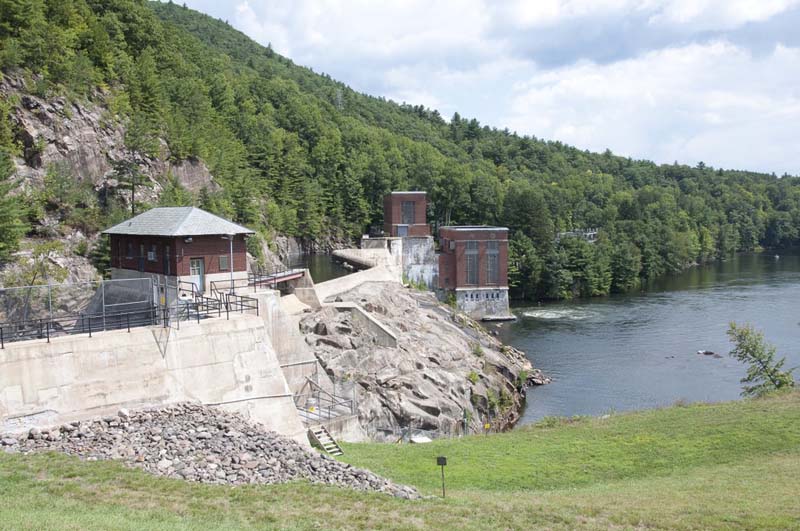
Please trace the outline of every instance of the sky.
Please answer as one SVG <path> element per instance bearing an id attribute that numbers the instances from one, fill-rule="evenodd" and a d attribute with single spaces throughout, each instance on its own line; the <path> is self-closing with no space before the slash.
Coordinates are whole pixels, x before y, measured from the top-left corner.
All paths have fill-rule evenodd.
<path id="1" fill-rule="evenodd" d="M 448 120 L 456 110 L 462 117 L 477 118 L 482 124 L 596 151 L 612 150 L 616 154 L 666 163 L 682 163 L 800 175 L 800 0 L 339 0 L 185 0 L 188 6 L 230 23 L 250 37 L 300 64 L 328 74 L 361 92 L 436 109 Z"/>

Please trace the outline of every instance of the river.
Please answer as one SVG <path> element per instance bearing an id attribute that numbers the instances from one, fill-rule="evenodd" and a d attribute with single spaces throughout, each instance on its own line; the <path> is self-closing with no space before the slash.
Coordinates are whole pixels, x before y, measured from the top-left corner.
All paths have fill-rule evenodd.
<path id="1" fill-rule="evenodd" d="M 787 356 L 787 367 L 800 366 L 800 255 L 781 255 L 779 260 L 771 253 L 741 255 L 726 261 L 689 269 L 681 274 L 663 278 L 649 286 L 647 292 L 568 302 L 516 307 L 517 321 L 499 326 L 501 340 L 526 352 L 536 366 L 554 379 L 551 384 L 530 389 L 521 423 L 532 422 L 547 416 L 597 415 L 617 411 L 651 408 L 683 401 L 718 401 L 735 399 L 740 396 L 744 366 L 727 355 L 731 347 L 726 335 L 728 322 L 749 323 L 763 331 L 767 340 L 777 347 L 779 356 Z M 698 355 L 700 349 L 716 352 L 722 357 Z"/>
<path id="2" fill-rule="evenodd" d="M 308 269 L 312 279 L 316 283 L 320 283 L 349 274 L 353 271 L 346 268 L 339 262 L 333 259 L 332 255 L 326 254 L 303 254 L 299 255 L 291 255 L 287 261 L 290 268 L 303 268 Z"/>

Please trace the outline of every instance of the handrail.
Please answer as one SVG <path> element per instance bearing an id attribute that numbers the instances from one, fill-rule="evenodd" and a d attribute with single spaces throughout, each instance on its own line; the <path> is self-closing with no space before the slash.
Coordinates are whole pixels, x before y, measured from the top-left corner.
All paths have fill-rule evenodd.
<path id="1" fill-rule="evenodd" d="M 177 287 L 179 293 L 187 291 L 191 294 L 192 298 L 196 298 L 199 294 L 196 284 L 188 281 L 180 280 Z M 191 287 L 188 289 L 180 287 L 183 285 L 187 285 Z"/>
<path id="2" fill-rule="evenodd" d="M 331 400 L 335 400 L 336 398 L 335 396 L 331 395 L 328 391 L 323 388 L 316 382 L 312 380 L 307 376 L 306 375 L 306 380 L 310 383 L 312 388 L 317 388 L 317 390 L 329 396 Z"/>
<path id="3" fill-rule="evenodd" d="M 82 313 L 50 318 L 29 319 L 25 320 L 0 322 L 0 348 L 5 349 L 5 342 L 12 342 L 36 339 L 46 339 L 49 343 L 51 336 L 66 335 L 76 335 L 86 333 L 91 337 L 94 332 L 110 330 L 121 330 L 126 329 L 130 332 L 131 327 L 150 326 L 158 322 L 157 306 L 149 305 L 140 309 L 121 312 L 109 312 L 97 314 L 88 314 Z"/>
<path id="4" fill-rule="evenodd" d="M 144 326 L 160 325 L 167 328 L 174 322 L 179 330 L 181 321 L 195 320 L 199 323 L 201 319 L 212 317 L 222 317 L 223 311 L 229 320 L 231 311 L 242 313 L 254 310 L 257 316 L 261 313 L 258 299 L 242 295 L 225 293 L 223 299 L 206 297 L 192 289 L 193 299 L 178 299 L 173 307 L 166 307 L 149 304 L 136 309 L 123 311 L 110 311 L 94 314 L 80 313 L 53 317 L 0 322 L 0 349 L 5 349 L 5 343 L 37 339 L 46 339 L 49 343 L 51 336 L 87 334 L 91 337 L 93 333 L 100 331 L 129 329 Z M 194 283 L 186 282 L 185 284 L 194 287 Z"/>

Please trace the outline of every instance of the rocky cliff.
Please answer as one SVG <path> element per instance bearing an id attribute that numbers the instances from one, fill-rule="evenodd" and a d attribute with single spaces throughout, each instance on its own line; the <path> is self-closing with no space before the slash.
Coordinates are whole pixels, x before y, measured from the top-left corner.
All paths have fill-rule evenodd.
<path id="1" fill-rule="evenodd" d="M 375 331 L 364 325 L 350 313 L 328 306 L 309 314 L 299 324 L 322 366 L 335 382 L 352 381 L 356 383 L 359 420 L 369 434 L 378 438 L 395 436 L 402 428 L 411 427 L 434 431 L 438 436 L 462 433 L 465 420 L 470 433 L 483 431 L 487 423 L 495 430 L 507 429 L 518 420 L 524 398 L 524 388 L 530 383 L 543 383 L 541 377 L 522 352 L 502 344 L 476 322 L 439 303 L 432 293 L 407 289 L 396 283 L 369 282 L 339 296 L 336 300 L 355 303 L 394 334 L 397 346 L 383 346 Z"/>
<path id="2" fill-rule="evenodd" d="M 89 181 L 97 187 L 115 188 L 119 185 L 114 174 L 115 163 L 133 162 L 147 181 L 141 189 L 141 200 L 151 201 L 158 197 L 164 178 L 171 173 L 186 190 L 198 192 L 204 187 L 212 191 L 218 187 L 207 167 L 200 160 L 190 159 L 176 162 L 171 160 L 168 147 L 162 142 L 159 157 L 147 157 L 127 149 L 124 142 L 126 129 L 125 123 L 116 116 L 105 102 L 108 94 L 96 91 L 92 100 L 76 101 L 61 97 L 45 99 L 36 96 L 27 91 L 24 77 L 7 74 L 0 82 L 0 95 L 16 103 L 11 118 L 15 128 L 17 139 L 22 148 L 22 156 L 15 158 L 16 173 L 24 186 L 41 186 L 48 167 L 55 164 L 63 165 L 76 180 Z"/>

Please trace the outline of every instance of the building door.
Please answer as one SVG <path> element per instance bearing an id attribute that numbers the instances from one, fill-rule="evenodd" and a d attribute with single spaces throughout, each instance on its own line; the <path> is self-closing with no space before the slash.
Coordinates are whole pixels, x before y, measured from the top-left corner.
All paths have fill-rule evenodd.
<path id="1" fill-rule="evenodd" d="M 169 276 L 171 275 L 170 249 L 169 244 L 164 246 L 163 261 L 163 271 L 164 275 Z"/>
<path id="2" fill-rule="evenodd" d="M 205 284 L 204 281 L 204 258 L 190 258 L 190 281 L 195 285 L 197 293 L 203 293 Z"/>

